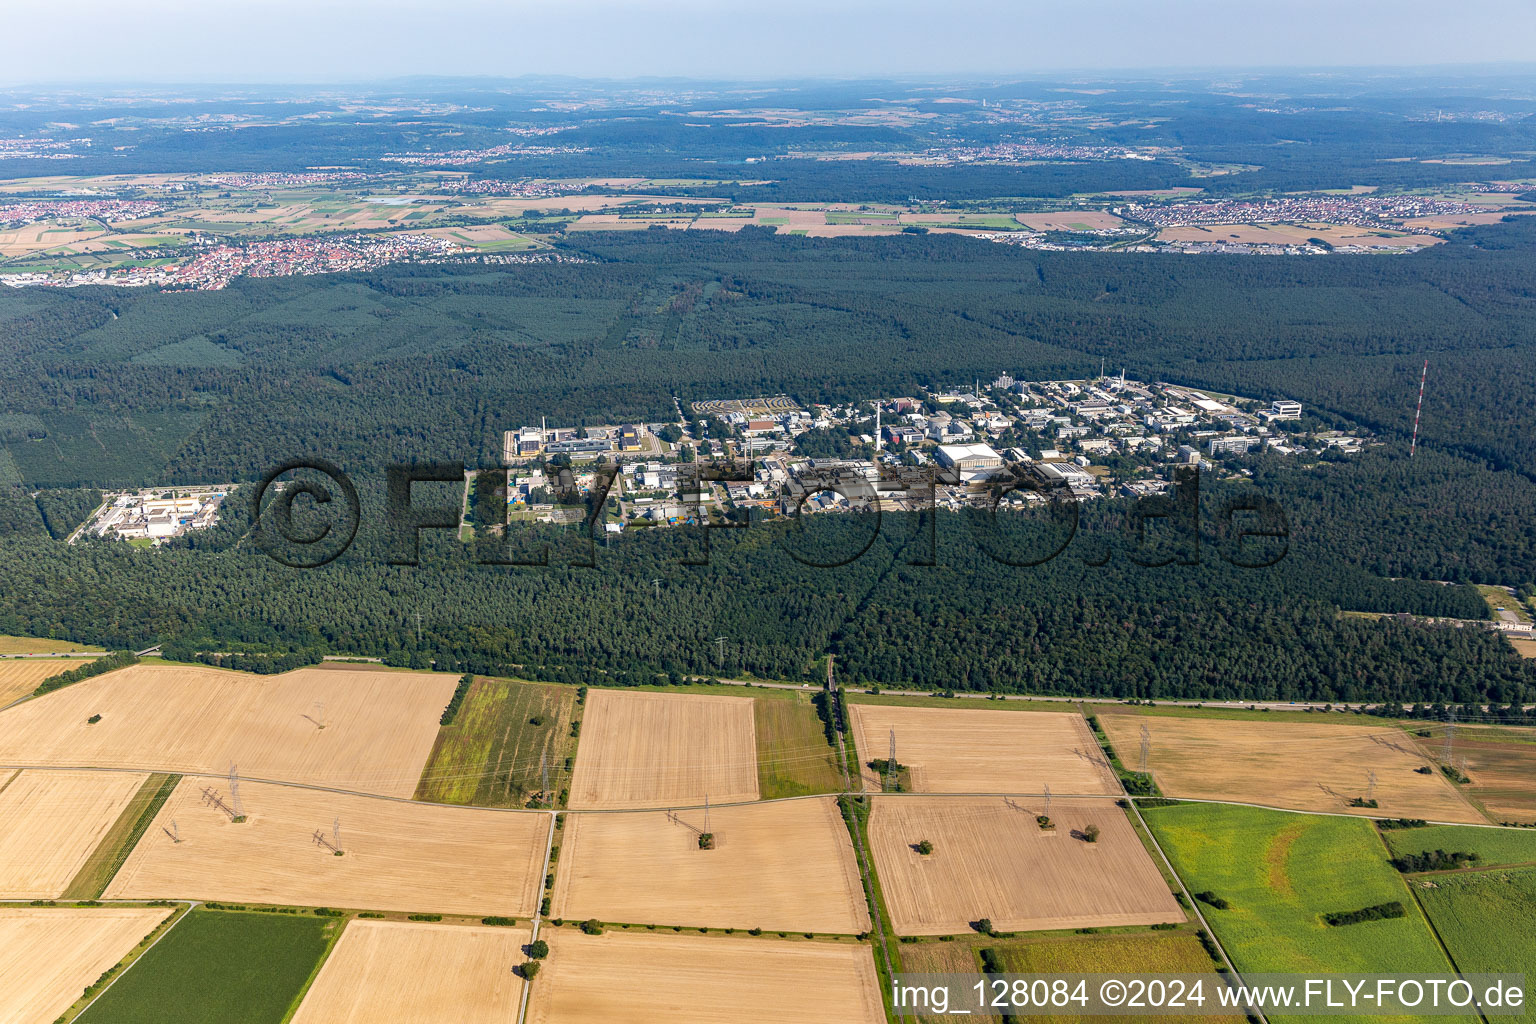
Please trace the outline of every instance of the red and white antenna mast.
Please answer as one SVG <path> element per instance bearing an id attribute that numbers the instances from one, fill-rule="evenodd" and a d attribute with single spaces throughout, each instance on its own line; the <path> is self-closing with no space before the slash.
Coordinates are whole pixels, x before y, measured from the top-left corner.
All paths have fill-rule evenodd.
<path id="1" fill-rule="evenodd" d="M 1428 360 L 1426 358 L 1421 376 L 1421 382 L 1415 416 L 1414 426 L 1410 452 L 1410 457 L 1414 456 L 1416 449 L 1416 444 L 1422 406 L 1425 384 L 1427 377 Z"/>

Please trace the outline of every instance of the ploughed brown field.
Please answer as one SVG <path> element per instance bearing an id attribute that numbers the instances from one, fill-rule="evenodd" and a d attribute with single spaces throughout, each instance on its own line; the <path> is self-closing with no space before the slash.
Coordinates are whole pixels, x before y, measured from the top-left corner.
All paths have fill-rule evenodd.
<path id="1" fill-rule="evenodd" d="M 588 694 L 569 800 L 572 809 L 671 807 L 724 803 L 756 800 L 759 796 L 753 698 L 747 697 L 660 693 L 592 688 Z"/>
<path id="2" fill-rule="evenodd" d="M 1115 794 L 1122 791 L 1084 719 L 1078 713 L 919 707 L 850 703 L 849 709 L 866 790 L 880 791 L 880 780 L 867 764 L 888 758 L 891 730 L 895 731 L 897 763 L 909 768 L 912 791 L 930 793 L 1041 793 L 1047 785 L 1057 794 Z"/>
<path id="3" fill-rule="evenodd" d="M 1049 816 L 1057 825 L 1053 832 L 1042 831 L 1035 818 L 1045 810 L 1040 798 L 875 796 L 869 824 L 869 840 L 893 928 L 902 935 L 959 934 L 971 930 L 972 923 L 988 918 L 998 931 L 1014 931 L 1135 925 L 1185 921 L 1185 917 L 1123 811 L 1110 800 L 1052 800 Z M 1086 842 L 1084 830 L 1091 824 L 1101 829 L 1098 842 Z M 915 847 L 926 839 L 933 850 L 924 856 Z"/>
<path id="4" fill-rule="evenodd" d="M 1536 821 L 1536 730 L 1459 728 L 1455 737 L 1455 758 L 1466 758 L 1466 770 L 1473 784 L 1466 788 L 1469 796 L 1482 805 L 1494 820 L 1526 823 Z M 1422 740 L 1428 746 L 1444 740 L 1442 736 Z"/>
<path id="5" fill-rule="evenodd" d="M 779 940 L 767 938 L 640 933 L 611 930 L 600 936 L 589 936 L 569 927 L 541 931 L 552 951 L 531 991 L 527 1024 L 606 1024 L 617 1021 L 677 1024 L 883 1024 L 885 1019 L 870 947 L 865 943 Z"/>
<path id="6" fill-rule="evenodd" d="M 0 771 L 0 899 L 55 899 L 62 894 L 148 777 L 144 773 L 34 770 Z"/>
<path id="7" fill-rule="evenodd" d="M 698 838 L 704 824 L 704 811 L 625 813 L 594 812 L 566 815 L 551 913 L 557 917 L 630 923 L 856 934 L 871 926 L 851 841 L 833 797 L 713 808 L 709 823 L 716 849 L 700 850 Z"/>
<path id="8" fill-rule="evenodd" d="M 1482 822 L 1486 820 L 1433 765 L 1425 750 L 1402 729 L 1327 723 L 1196 718 L 1105 712 L 1098 719 L 1125 764 L 1135 766 L 1139 761 L 1139 730 L 1144 723 L 1150 734 L 1149 768 L 1164 795 L 1251 803 L 1297 810 L 1353 813 L 1383 817 L 1412 817 L 1455 822 Z M 1349 801 L 1367 796 L 1371 771 L 1375 771 L 1377 808 L 1353 808 Z M 1430 774 L 1418 774 L 1416 768 L 1431 766 Z"/>
<path id="9" fill-rule="evenodd" d="M 480 1024 L 515 1024 L 524 981 L 512 971 L 527 959 L 522 947 L 530 941 L 530 928 L 455 926 L 352 919 L 293 1018 L 293 1024 Z"/>
<path id="10" fill-rule="evenodd" d="M 84 989 L 117 963 L 172 912 L 169 908 L 0 908 L 0 1020 L 9 1024 L 48 1024 L 79 1000 Z"/>
<path id="11" fill-rule="evenodd" d="M 439 718 L 457 683 L 453 675 L 378 671 L 303 669 L 269 677 L 200 667 L 137 665 L 86 680 L 0 713 L 0 764 L 134 769 L 224 775 L 236 764 L 244 777 L 313 784 L 392 796 L 411 797 L 437 734 Z"/>
<path id="12" fill-rule="evenodd" d="M 550 820 L 547 814 L 439 806 L 258 783 L 241 783 L 241 796 L 248 820 L 238 823 L 204 796 L 207 780 L 184 778 L 105 892 L 108 899 L 195 899 L 231 902 L 528 917 L 536 907 Z M 341 857 L 315 839 L 317 830 L 328 842 L 339 818 Z M 228 786 L 213 786 L 220 800 L 230 804 Z"/>

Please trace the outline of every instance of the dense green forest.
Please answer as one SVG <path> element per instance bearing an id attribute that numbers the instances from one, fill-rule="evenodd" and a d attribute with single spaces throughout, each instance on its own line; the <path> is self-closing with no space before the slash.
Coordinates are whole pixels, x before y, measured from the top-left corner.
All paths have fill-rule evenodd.
<path id="1" fill-rule="evenodd" d="M 250 544 L 245 494 L 236 494 L 218 528 L 152 552 L 100 540 L 64 546 L 24 520 L 0 545 L 0 632 L 63 635 L 124 649 L 166 640 L 185 657 L 204 650 L 264 668 L 312 660 L 319 650 L 381 656 L 395 663 L 580 681 L 596 671 L 615 683 L 649 678 L 652 672 L 814 678 L 818 656 L 832 651 L 847 682 L 1015 692 L 1155 697 L 1427 701 L 1530 700 L 1536 693 L 1536 671 L 1488 632 L 1341 617 L 1340 609 L 1478 618 L 1487 611 L 1473 588 L 1382 578 L 1337 557 L 1341 548 L 1304 519 L 1293 526 L 1292 553 L 1275 568 L 1240 568 L 1205 516 L 1199 564 L 1144 569 L 1132 563 L 1120 523 L 1124 503 L 1093 509 L 1061 557 L 1030 569 L 1004 564 L 1040 542 L 1039 523 L 996 535 L 961 516 L 941 512 L 930 526 L 912 516 L 887 516 L 876 526 L 856 515 L 819 517 L 796 532 L 782 524 L 757 524 L 740 531 L 646 530 L 595 549 L 595 568 L 577 568 L 591 552 L 572 529 L 544 531 L 553 551 L 546 568 L 479 565 L 477 550 L 438 530 L 423 536 L 421 565 L 390 566 L 378 480 L 363 480 L 364 528 L 354 549 L 322 570 L 287 569 Z M 1366 529 L 1337 508 L 1319 508 L 1331 529 Z M 832 569 L 803 564 L 849 557 L 864 554 Z M 281 662 L 261 658 L 262 651 L 293 655 Z M 712 640 L 728 636 L 722 655 Z M 1361 516 L 1364 497 L 1348 509 Z"/>
<path id="2" fill-rule="evenodd" d="M 1005 371 L 1033 379 L 1097 371 L 1102 359 L 1138 378 L 1175 380 L 1260 397 L 1292 397 L 1337 420 L 1401 436 L 1411 427 L 1419 370 L 1432 362 L 1421 436 L 1426 446 L 1536 477 L 1536 436 L 1529 428 L 1530 395 L 1536 394 L 1536 297 L 1529 270 L 1536 222 L 1526 219 L 1465 232 L 1454 242 L 1405 257 L 1149 259 L 1137 254 L 1031 252 L 944 236 L 837 239 L 784 237 L 750 228 L 731 236 L 666 231 L 582 236 L 570 244 L 601 264 L 484 268 L 398 267 L 371 274 L 318 279 L 244 280 L 214 293 L 134 293 L 111 289 L 29 290 L 0 295 L 0 380 L 8 392 L 0 427 L 0 480 L 56 488 L 251 478 L 286 458 L 309 453 L 369 462 L 454 457 L 487 464 L 500 452 L 500 431 L 547 414 L 553 422 L 594 423 L 670 416 L 674 394 L 685 399 L 788 391 L 805 401 L 850 399 Z"/>
<path id="3" fill-rule="evenodd" d="M 125 650 L 160 642 L 271 668 L 334 650 L 474 671 L 522 671 L 560 680 L 600 671 L 618 682 L 664 671 L 806 678 L 829 651 L 849 682 L 1104 695 L 1420 701 L 1532 700 L 1536 676 L 1498 637 L 1479 631 L 1340 617 L 1343 610 L 1482 619 L 1487 609 L 1465 582 L 1529 583 L 1536 564 L 1536 434 L 1530 431 L 1536 322 L 1530 269 L 1536 226 L 1494 224 L 1413 256 L 1288 259 L 1041 253 L 939 236 L 818 240 L 747 229 L 731 236 L 663 231 L 582 236 L 567 245 L 595 263 L 491 268 L 399 267 L 368 274 L 237 282 L 221 292 L 7 290 L 0 298 L 0 581 L 0 633 L 53 634 Z M 1303 401 L 1319 421 L 1376 430 L 1386 445 L 1342 462 L 1254 458 L 1249 485 L 1282 505 L 1291 524 L 1291 551 L 1276 569 L 1241 569 L 1225 562 L 1213 535 L 1199 565 L 1143 570 L 1128 561 L 1114 505 L 1085 511 L 1082 533 L 1059 559 L 1027 570 L 991 558 L 964 518 L 940 516 L 932 552 L 919 525 L 890 515 L 865 555 L 835 570 L 804 567 L 785 551 L 806 538 L 772 525 L 714 537 L 709 566 L 681 565 L 702 543 L 690 530 L 643 531 L 600 550 L 595 570 L 569 567 L 580 546 L 567 530 L 548 569 L 488 567 L 450 536 L 428 537 L 421 566 L 389 566 L 379 532 L 385 464 L 442 458 L 493 465 L 506 429 L 544 417 L 562 425 L 673 417 L 673 401 L 787 392 L 806 402 L 857 399 L 1004 372 L 1035 379 L 1097 372 L 1101 358 L 1133 376 Z M 153 552 L 107 542 L 60 543 L 92 506 L 95 487 L 252 480 L 288 458 L 314 455 L 340 462 L 364 490 L 365 528 L 356 549 L 323 570 L 289 570 L 252 549 L 243 497 L 232 498 L 220 528 Z M 858 550 L 869 524 L 829 516 L 816 543 Z M 1418 456 L 1405 453 L 1423 358 L 1432 365 Z"/>

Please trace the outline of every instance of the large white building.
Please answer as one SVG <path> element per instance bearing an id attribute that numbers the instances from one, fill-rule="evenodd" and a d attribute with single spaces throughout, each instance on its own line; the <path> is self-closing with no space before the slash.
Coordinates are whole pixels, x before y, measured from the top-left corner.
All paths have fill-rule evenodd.
<path id="1" fill-rule="evenodd" d="M 947 444 L 939 446 L 936 453 L 938 462 L 944 467 L 958 469 L 962 474 L 978 472 L 1001 467 L 1004 459 L 988 444 L 977 444 Z"/>

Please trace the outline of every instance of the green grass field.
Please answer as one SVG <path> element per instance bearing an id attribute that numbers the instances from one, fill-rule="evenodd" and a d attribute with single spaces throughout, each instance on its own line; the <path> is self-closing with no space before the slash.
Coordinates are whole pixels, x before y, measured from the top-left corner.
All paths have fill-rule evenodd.
<path id="1" fill-rule="evenodd" d="M 63 899 L 91 900 L 99 898 L 181 779 L 181 775 L 156 773 L 149 776 L 63 893 Z"/>
<path id="2" fill-rule="evenodd" d="M 541 787 L 541 756 L 547 757 L 551 787 L 557 794 L 568 785 L 565 760 L 574 754 L 575 740 L 569 735 L 576 694 L 573 687 L 477 676 L 453 724 L 441 728 L 415 795 L 417 800 L 491 807 L 523 807 Z"/>
<path id="3" fill-rule="evenodd" d="M 1418 880 L 1414 890 L 1461 973 L 1484 973 L 1527 972 L 1536 959 L 1536 869 L 1466 872 Z M 1536 1007 L 1528 1007 L 1522 1016 L 1492 1018 L 1501 1021 L 1536 1021 Z"/>
<path id="4" fill-rule="evenodd" d="M 278 1024 L 284 1020 L 317 968 L 331 936 L 342 927 L 339 921 L 310 917 L 210 911 L 199 908 L 192 911 L 124 973 L 78 1020 L 87 1024 Z"/>
<path id="5" fill-rule="evenodd" d="M 1450 967 L 1401 877 L 1387 862 L 1387 852 L 1369 821 L 1340 817 L 1304 815 L 1225 805 L 1186 804 L 1146 810 L 1143 814 L 1191 892 L 1209 890 L 1230 903 L 1230 910 L 1206 909 L 1206 917 L 1240 972 L 1388 973 L 1445 973 Z M 1356 909 L 1400 900 L 1409 910 L 1407 917 L 1330 928 L 1321 920 L 1324 913 Z"/>
<path id="6" fill-rule="evenodd" d="M 1426 828 L 1397 830 L 1382 833 L 1393 855 L 1417 854 L 1438 849 L 1450 852 L 1475 852 L 1481 857 L 1478 867 L 1484 868 L 1496 865 L 1536 864 L 1536 830 L 1499 829 L 1459 826 L 1431 826 Z"/>
<path id="7" fill-rule="evenodd" d="M 810 692 L 780 691 L 771 697 L 757 697 L 754 710 L 760 793 L 763 800 L 841 791 L 844 777 L 838 767 L 836 749 L 828 743 L 823 726 L 812 703 Z"/>
<path id="8" fill-rule="evenodd" d="M 1130 932 L 1091 936 L 1060 934 L 1027 939 L 990 943 L 1009 971 L 1021 973 L 1112 973 L 1133 972 L 1188 973 L 1214 973 L 1217 965 L 1204 950 L 1192 929 L 1186 926 L 1185 930 L 1158 932 Z"/>

